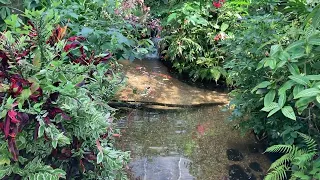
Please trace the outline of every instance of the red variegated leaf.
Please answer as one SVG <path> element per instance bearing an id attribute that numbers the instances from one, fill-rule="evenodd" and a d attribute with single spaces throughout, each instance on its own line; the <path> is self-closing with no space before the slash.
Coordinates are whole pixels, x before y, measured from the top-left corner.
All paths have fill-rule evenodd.
<path id="1" fill-rule="evenodd" d="M 38 134 L 40 125 L 38 121 L 36 124 L 36 126 L 34 131 L 34 135 L 33 136 L 34 140 L 37 140 L 38 138 Z"/>
<path id="2" fill-rule="evenodd" d="M 18 157 L 19 153 L 17 148 L 16 143 L 14 138 L 9 137 L 8 140 L 8 145 L 9 151 L 12 155 L 13 156 L 13 160 L 16 161 L 18 160 Z"/>
<path id="3" fill-rule="evenodd" d="M 21 121 L 17 119 L 17 112 L 16 112 L 13 110 L 9 110 L 8 113 L 9 118 L 10 116 L 10 121 L 15 124 L 20 122 Z"/>
<path id="4" fill-rule="evenodd" d="M 5 138 L 7 138 L 9 134 L 10 128 L 10 117 L 7 115 L 5 119 L 4 126 L 4 130 Z"/>
<path id="5" fill-rule="evenodd" d="M 102 147 L 100 143 L 100 140 L 98 138 L 96 141 L 96 145 L 100 153 L 101 151 L 102 153 Z"/>

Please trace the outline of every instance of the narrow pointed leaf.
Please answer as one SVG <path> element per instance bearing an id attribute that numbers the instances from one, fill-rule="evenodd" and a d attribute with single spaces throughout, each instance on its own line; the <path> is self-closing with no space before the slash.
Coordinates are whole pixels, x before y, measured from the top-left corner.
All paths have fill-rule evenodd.
<path id="1" fill-rule="evenodd" d="M 284 116 L 285 116 L 293 120 L 296 120 L 296 118 L 293 108 L 290 106 L 286 106 L 281 109 L 281 110 Z"/>
<path id="2" fill-rule="evenodd" d="M 320 94 L 320 90 L 316 88 L 308 88 L 310 89 L 306 89 L 298 93 L 295 97 L 295 99 L 303 97 L 309 97 L 318 96 L 316 95 Z"/>

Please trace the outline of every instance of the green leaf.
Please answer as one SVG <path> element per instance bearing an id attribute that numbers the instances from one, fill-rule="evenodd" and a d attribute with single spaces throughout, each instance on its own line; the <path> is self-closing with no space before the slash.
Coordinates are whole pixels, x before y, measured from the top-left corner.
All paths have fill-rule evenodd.
<path id="1" fill-rule="evenodd" d="M 294 87 L 293 91 L 293 95 L 294 97 L 300 92 L 303 90 L 304 90 L 304 86 L 300 85 L 298 85 Z"/>
<path id="2" fill-rule="evenodd" d="M 94 32 L 94 29 L 86 27 L 84 27 L 81 31 L 80 33 L 79 31 L 79 34 L 85 36 L 86 37 L 93 32 Z"/>
<path id="3" fill-rule="evenodd" d="M 318 8 L 314 10 L 316 11 L 313 17 L 312 18 L 312 25 L 316 28 L 318 28 L 320 24 L 320 9 Z"/>
<path id="4" fill-rule="evenodd" d="M 25 100 L 27 100 L 31 95 L 32 94 L 30 88 L 26 88 L 28 89 L 23 89 L 21 93 L 18 97 L 17 99 L 18 99 L 19 104 L 19 108 L 22 109 L 22 105 L 24 104 Z"/>
<path id="5" fill-rule="evenodd" d="M 104 158 L 103 153 L 104 152 L 99 152 L 97 155 L 97 164 L 100 164 L 103 160 L 103 156 Z"/>
<path id="6" fill-rule="evenodd" d="M 286 51 L 290 51 L 294 49 L 298 49 L 296 48 L 300 49 L 298 48 L 303 48 L 305 43 L 305 41 L 303 40 L 299 40 L 297 41 L 292 43 L 284 50 Z"/>
<path id="7" fill-rule="evenodd" d="M 281 94 L 292 88 L 292 86 L 296 83 L 292 80 L 288 80 L 290 81 L 285 82 L 280 88 L 278 91 L 279 94 Z"/>
<path id="8" fill-rule="evenodd" d="M 5 176 L 10 174 L 11 172 L 11 168 L 7 166 L 0 166 L 0 179 L 3 179 Z"/>
<path id="9" fill-rule="evenodd" d="M 35 55 L 33 59 L 33 65 L 38 68 L 42 67 L 41 66 L 41 53 L 39 48 L 37 48 L 36 52 L 35 50 Z"/>
<path id="10" fill-rule="evenodd" d="M 224 32 L 228 29 L 229 25 L 230 24 L 222 23 L 221 27 L 221 31 Z"/>
<path id="11" fill-rule="evenodd" d="M 307 79 L 315 81 L 320 81 L 320 75 L 309 75 L 305 76 Z"/>
<path id="12" fill-rule="evenodd" d="M 285 116 L 293 120 L 296 120 L 296 118 L 293 108 L 290 106 L 286 106 L 281 109 L 281 110 L 284 116 Z"/>
<path id="13" fill-rule="evenodd" d="M 286 99 L 286 93 L 284 92 L 280 94 L 279 95 L 278 103 L 280 108 L 281 108 L 285 105 Z"/>
<path id="14" fill-rule="evenodd" d="M 274 90 L 270 90 L 266 95 L 264 98 L 264 105 L 265 107 L 270 105 L 274 100 L 275 99 L 276 91 Z"/>
<path id="15" fill-rule="evenodd" d="M 282 49 L 281 45 L 276 44 L 278 45 L 273 45 L 271 46 L 270 55 L 271 57 L 275 55 L 277 53 L 282 50 Z"/>
<path id="16" fill-rule="evenodd" d="M 320 45 L 320 38 L 311 38 L 313 39 L 309 39 L 308 42 L 309 44 L 314 45 Z"/>
<path id="17" fill-rule="evenodd" d="M 169 15 L 167 19 L 167 23 L 169 23 L 173 20 L 177 18 L 177 13 L 173 13 Z"/>
<path id="18" fill-rule="evenodd" d="M 254 88 L 253 89 L 251 92 L 252 93 L 256 91 L 257 89 L 261 88 L 265 88 L 269 86 L 270 84 L 271 86 L 271 82 L 268 81 L 264 81 L 259 84 Z"/>
<path id="19" fill-rule="evenodd" d="M 271 116 L 280 110 L 280 107 L 276 107 L 276 108 L 269 112 L 268 116 L 266 117 L 270 117 Z"/>
<path id="20" fill-rule="evenodd" d="M 297 65 L 292 63 L 288 63 L 287 65 L 290 73 L 293 75 L 300 75 L 300 73 L 299 69 Z"/>
<path id="21" fill-rule="evenodd" d="M 299 84 L 306 86 L 309 86 L 311 84 L 309 80 L 305 76 L 297 75 L 293 75 L 288 77 Z"/>
<path id="22" fill-rule="evenodd" d="M 316 88 L 311 88 L 303 90 L 300 92 L 294 97 L 295 99 L 303 97 L 307 97 L 318 96 L 316 95 L 320 94 L 320 90 Z"/>
<path id="23" fill-rule="evenodd" d="M 275 69 L 277 65 L 277 63 L 276 59 L 272 58 L 267 58 L 264 65 L 265 67 L 269 66 L 271 69 Z"/>
<path id="24" fill-rule="evenodd" d="M 54 169 L 53 171 L 52 169 L 52 174 L 53 174 L 58 177 L 63 178 L 67 177 L 66 176 L 66 172 L 64 170 L 60 169 Z"/>
<path id="25" fill-rule="evenodd" d="M 312 63 L 312 68 L 319 70 L 320 68 L 320 61 L 317 62 L 316 61 L 313 65 Z"/>
<path id="26" fill-rule="evenodd" d="M 296 108 L 300 108 L 306 106 L 310 105 L 308 104 L 314 101 L 315 99 L 315 97 L 306 97 L 304 98 L 300 98 L 297 102 L 296 100 L 295 106 Z"/>
<path id="27" fill-rule="evenodd" d="M 284 51 L 282 51 L 279 56 L 279 59 L 280 57 L 281 61 L 286 62 L 288 62 L 288 61 L 290 58 L 290 54 L 288 52 Z"/>
<path id="28" fill-rule="evenodd" d="M 45 125 L 40 125 L 40 126 L 38 130 L 38 137 L 42 137 L 45 131 Z"/>
<path id="29" fill-rule="evenodd" d="M 320 103 L 320 96 L 319 94 L 316 98 L 317 102 Z"/>
<path id="30" fill-rule="evenodd" d="M 266 106 L 260 110 L 263 110 L 261 111 L 269 112 L 274 109 L 278 107 L 279 107 L 278 103 L 273 102 L 271 103 L 267 106 Z"/>
<path id="31" fill-rule="evenodd" d="M 0 0 L 0 3 L 5 4 L 7 5 L 13 3 L 9 0 Z"/>
<path id="32" fill-rule="evenodd" d="M 55 139 L 54 140 L 53 139 L 51 143 L 53 147 L 55 149 L 56 149 L 58 142 L 59 141 Z"/>

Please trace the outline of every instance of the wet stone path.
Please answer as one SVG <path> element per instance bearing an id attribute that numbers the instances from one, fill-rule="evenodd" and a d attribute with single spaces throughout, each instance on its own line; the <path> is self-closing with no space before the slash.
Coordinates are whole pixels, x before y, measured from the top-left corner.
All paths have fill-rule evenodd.
<path id="1" fill-rule="evenodd" d="M 144 180 L 187 180 L 191 179 L 206 180 L 262 180 L 270 164 L 269 160 L 262 153 L 264 149 L 255 139 L 253 135 L 249 134 L 242 136 L 238 130 L 234 128 L 235 124 L 231 122 L 227 121 L 228 113 L 222 111 L 224 105 L 213 105 L 209 106 L 176 109 L 158 110 L 153 111 L 132 109 L 122 110 L 119 116 L 118 125 L 121 130 L 122 134 L 117 143 L 117 147 L 125 151 L 131 151 L 131 160 L 129 164 L 131 175 L 131 179 Z M 126 69 L 128 80 L 128 84 L 118 96 L 120 100 L 128 99 L 132 101 L 145 101 L 172 104 L 197 104 L 215 102 L 220 102 L 227 103 L 226 94 L 213 91 L 197 89 L 174 79 L 166 72 L 166 68 L 159 62 L 138 61 L 130 64 Z M 143 91 L 146 85 L 154 90 L 151 94 Z M 144 77 L 132 84 L 131 78 Z M 150 76 L 153 72 L 156 72 L 162 76 Z M 143 69 L 145 75 L 138 69 Z M 131 91 L 135 88 L 135 92 Z"/>

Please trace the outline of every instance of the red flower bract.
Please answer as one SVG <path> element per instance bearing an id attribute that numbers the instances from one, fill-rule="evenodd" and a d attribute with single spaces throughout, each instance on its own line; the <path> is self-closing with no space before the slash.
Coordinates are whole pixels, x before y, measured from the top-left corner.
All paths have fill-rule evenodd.
<path id="1" fill-rule="evenodd" d="M 213 2 L 213 6 L 215 6 L 217 8 L 221 8 L 222 6 L 223 5 L 219 2 Z"/>
<path id="2" fill-rule="evenodd" d="M 221 0 L 217 1 L 214 0 L 213 2 L 213 6 L 217 8 L 221 8 L 222 6 L 225 2 L 225 0 Z"/>

